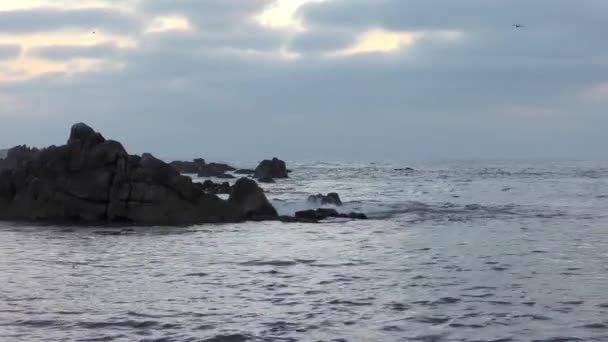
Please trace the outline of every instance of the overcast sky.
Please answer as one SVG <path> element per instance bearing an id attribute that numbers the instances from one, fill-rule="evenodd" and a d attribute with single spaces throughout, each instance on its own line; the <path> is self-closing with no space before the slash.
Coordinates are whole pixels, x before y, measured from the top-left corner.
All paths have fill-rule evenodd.
<path id="1" fill-rule="evenodd" d="M 133 153 L 151 152 L 160 157 L 254 160 L 275 156 L 291 160 L 312 159 L 387 160 L 485 158 L 600 159 L 608 158 L 608 0 L 595 0 L 137 0 L 1 0 L 0 5 L 0 148 L 23 143 L 40 146 L 65 143 L 71 123 L 84 121 L 109 138 L 119 140 Z M 517 29 L 511 24 L 522 24 L 526 27 Z"/>

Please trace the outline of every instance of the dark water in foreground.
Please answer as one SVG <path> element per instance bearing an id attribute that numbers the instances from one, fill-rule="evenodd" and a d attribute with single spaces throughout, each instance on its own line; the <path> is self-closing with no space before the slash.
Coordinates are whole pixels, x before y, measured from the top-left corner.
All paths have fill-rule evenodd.
<path id="1" fill-rule="evenodd" d="M 360 164 L 323 163 L 295 165 L 292 179 L 268 187 L 269 196 L 284 214 L 309 206 L 302 200 L 310 193 L 335 190 L 341 193 L 347 209 L 361 210 L 373 216 L 371 221 L 325 223 L 317 225 L 269 223 L 141 229 L 130 235 L 106 236 L 95 233 L 101 229 L 87 228 L 70 232 L 61 227 L 35 227 L 0 222 L 0 341 L 473 341 L 608 341 L 608 163 L 498 163 Z M 407 165 L 420 170 L 413 173 L 393 170 Z"/>

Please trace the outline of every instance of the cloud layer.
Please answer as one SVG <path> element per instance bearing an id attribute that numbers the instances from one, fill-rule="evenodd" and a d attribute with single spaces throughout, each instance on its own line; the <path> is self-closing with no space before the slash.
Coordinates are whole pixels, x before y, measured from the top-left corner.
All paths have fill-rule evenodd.
<path id="1" fill-rule="evenodd" d="M 125 143 L 135 152 L 152 151 L 164 157 L 196 157 L 253 160 L 275 155 L 290 159 L 336 159 L 521 158 L 602 158 L 607 139 L 601 127 L 608 127 L 605 114 L 608 77 L 608 51 L 602 33 L 608 18 L 608 2 L 596 0 L 489 1 L 466 0 L 437 3 L 419 0 L 333 0 L 305 3 L 295 13 L 275 12 L 296 18 L 291 26 L 269 27 L 258 21 L 264 11 L 287 3 L 268 0 L 241 1 L 161 0 L 153 1 L 106 1 L 103 7 L 35 8 L 0 12 L 0 90 L 1 146 L 27 142 L 42 145 L 61 142 L 68 124 L 83 120 Z M 2 34 L 21 34 L 25 50 Z M 35 133 L 29 128 L 34 124 L 46 127 L 46 134 Z M 511 27 L 513 23 L 524 24 L 523 30 Z"/>

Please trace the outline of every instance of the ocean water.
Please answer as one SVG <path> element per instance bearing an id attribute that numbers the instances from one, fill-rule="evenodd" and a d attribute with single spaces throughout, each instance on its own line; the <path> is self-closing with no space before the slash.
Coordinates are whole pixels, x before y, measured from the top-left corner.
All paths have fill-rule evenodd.
<path id="1" fill-rule="evenodd" d="M 608 162 L 505 162 L 351 163 L 326 162 L 289 164 L 293 178 L 263 187 L 282 215 L 313 207 L 304 200 L 312 193 L 336 191 L 341 194 L 345 211 L 361 211 L 371 216 L 369 221 L 331 221 L 320 224 L 253 223 L 183 227 L 135 228 L 134 233 L 115 236 L 99 235 L 100 228 L 40 226 L 0 222 L 0 341 L 534 341 L 608 341 Z M 412 172 L 394 170 L 407 167 L 416 169 Z"/>

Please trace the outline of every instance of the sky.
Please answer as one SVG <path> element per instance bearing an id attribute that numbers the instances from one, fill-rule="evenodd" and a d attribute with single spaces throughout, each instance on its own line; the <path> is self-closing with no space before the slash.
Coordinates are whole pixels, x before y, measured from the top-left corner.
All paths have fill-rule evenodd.
<path id="1" fill-rule="evenodd" d="M 608 155 L 608 47 L 605 36 L 608 26 L 608 0 L 469 0 L 447 1 L 413 0 L 1 0 L 0 5 L 0 148 L 23 144 L 41 146 L 64 144 L 72 123 L 85 122 L 109 138 L 121 141 L 131 153 L 150 152 L 162 158 L 202 158 L 217 160 L 257 160 L 274 156 L 290 160 L 546 159 L 606 159 Z"/>

